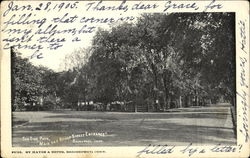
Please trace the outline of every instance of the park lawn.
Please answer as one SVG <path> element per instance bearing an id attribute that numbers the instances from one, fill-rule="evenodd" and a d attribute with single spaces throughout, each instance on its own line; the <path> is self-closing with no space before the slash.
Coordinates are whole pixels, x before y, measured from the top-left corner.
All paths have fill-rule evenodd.
<path id="1" fill-rule="evenodd" d="M 192 142 L 193 144 L 200 145 L 212 145 L 220 143 L 234 145 L 236 141 L 233 131 L 233 127 L 232 123 L 230 110 L 229 106 L 213 106 L 209 107 L 179 109 L 179 112 L 151 113 L 136 113 L 114 112 L 66 111 L 51 111 L 29 112 L 13 112 L 13 126 L 12 130 L 13 146 L 21 146 L 25 147 L 32 146 L 128 146 L 132 145 L 142 146 L 150 144 L 186 145 Z M 83 136 L 87 133 L 104 133 L 104 136 L 97 135 Z M 76 138 L 72 138 L 72 135 L 79 136 Z"/>

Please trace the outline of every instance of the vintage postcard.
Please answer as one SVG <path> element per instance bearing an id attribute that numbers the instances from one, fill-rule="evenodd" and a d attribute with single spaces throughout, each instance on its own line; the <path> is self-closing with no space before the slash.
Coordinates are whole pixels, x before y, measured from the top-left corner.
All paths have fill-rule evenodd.
<path id="1" fill-rule="evenodd" d="M 242 0 L 219 1 L 214 0 L 200 1 L 172 1 L 168 0 L 160 1 L 101 1 L 2 1 L 1 6 L 1 55 L 1 158 L 19 157 L 49 158 L 54 157 L 99 158 L 136 157 L 140 158 L 157 157 L 248 157 L 250 148 L 249 125 L 249 2 Z"/>

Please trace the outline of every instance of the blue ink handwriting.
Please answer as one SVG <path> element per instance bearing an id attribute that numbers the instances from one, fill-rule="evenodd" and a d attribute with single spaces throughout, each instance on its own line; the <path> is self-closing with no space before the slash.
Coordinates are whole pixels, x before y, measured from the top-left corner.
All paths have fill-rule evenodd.
<path id="1" fill-rule="evenodd" d="M 195 2 L 193 3 L 184 3 L 186 4 L 182 3 L 178 4 L 176 3 L 172 3 L 172 1 L 168 1 L 167 3 L 166 1 L 165 8 L 163 11 L 165 12 L 169 10 L 170 9 L 191 9 L 198 10 L 199 8 Z"/>
<path id="2" fill-rule="evenodd" d="M 138 158 L 140 155 L 145 154 L 170 154 L 174 152 L 174 150 L 175 146 L 163 145 L 152 145 L 150 144 L 147 146 L 142 150 L 138 152 L 137 151 L 138 155 L 137 154 Z"/>
<path id="3" fill-rule="evenodd" d="M 203 11 L 204 12 L 209 11 L 207 10 L 220 9 L 223 7 L 222 4 L 216 4 L 216 0 L 212 0 L 208 5 L 206 5 Z"/>
<path id="4" fill-rule="evenodd" d="M 94 11 L 122 11 L 127 12 L 128 10 L 128 4 L 127 6 L 126 1 L 122 1 L 119 5 L 115 6 L 115 5 L 110 6 L 106 6 L 105 3 L 104 5 L 102 0 L 98 2 L 91 2 L 86 4 L 87 7 L 86 11 L 91 11 L 89 10 Z"/>
<path id="5" fill-rule="evenodd" d="M 239 24 L 240 32 L 241 41 L 240 42 L 241 46 L 241 50 L 246 53 L 248 52 L 245 50 L 246 46 L 246 29 L 245 22 L 241 20 L 240 20 Z"/>
<path id="6" fill-rule="evenodd" d="M 179 151 L 184 154 L 187 153 L 189 157 L 190 156 L 191 156 L 195 153 L 205 153 L 206 152 L 205 149 L 201 148 L 203 149 L 199 149 L 198 147 L 193 148 L 195 147 L 192 147 L 192 143 L 191 142 L 188 146 L 181 150 Z"/>

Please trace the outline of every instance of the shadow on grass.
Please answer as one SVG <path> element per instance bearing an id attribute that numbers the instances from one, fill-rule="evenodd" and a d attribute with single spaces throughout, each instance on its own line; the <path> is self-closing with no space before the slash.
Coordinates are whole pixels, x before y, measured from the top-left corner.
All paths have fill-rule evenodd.
<path id="1" fill-rule="evenodd" d="M 231 128 L 221 127 L 202 126 L 194 125 L 182 125 L 175 123 L 154 124 L 153 122 L 147 122 L 141 123 L 138 121 L 130 121 L 126 122 L 114 121 L 106 121 L 86 122 L 76 121 L 72 122 L 49 122 L 31 123 L 24 127 L 17 128 L 13 128 L 13 145 L 22 146 L 40 146 L 36 143 L 29 143 L 22 141 L 21 137 L 27 137 L 31 136 L 36 137 L 41 137 L 39 136 L 48 137 L 55 139 L 61 137 L 69 136 L 73 134 L 78 134 L 86 132 L 107 132 L 107 136 L 101 138 L 92 136 L 86 139 L 102 139 L 104 143 L 80 144 L 73 144 L 72 141 L 64 141 L 52 146 L 94 146 L 98 145 L 103 146 L 120 146 L 124 145 L 128 146 L 132 146 L 139 145 L 137 146 L 146 145 L 149 143 L 170 144 L 176 144 L 181 145 L 190 143 L 206 145 L 207 144 L 228 144 L 232 145 L 236 143 L 233 135 L 233 131 Z"/>
<path id="2" fill-rule="evenodd" d="M 89 112 L 88 114 L 85 112 L 84 111 L 82 115 L 78 114 L 73 115 L 71 114 L 67 114 L 59 115 L 47 116 L 43 118 L 49 118 L 54 119 L 52 118 L 66 119 L 64 118 L 72 119 L 76 118 L 77 119 L 89 119 L 93 120 L 94 119 L 113 120 L 117 121 L 118 120 L 122 120 L 145 119 L 149 118 L 150 119 L 166 119 L 170 118 L 170 119 L 174 117 L 174 118 L 179 119 L 191 118 L 200 119 L 226 119 L 228 115 L 227 113 L 216 112 L 210 113 L 211 112 L 195 113 L 184 113 L 186 114 L 180 113 L 175 113 L 161 114 L 162 113 L 156 114 L 149 114 L 145 113 L 137 114 L 129 114 L 129 117 L 128 115 L 114 114 L 102 113 L 98 114 Z"/>
<path id="3" fill-rule="evenodd" d="M 85 139 L 96 140 L 101 139 L 103 142 L 82 143 L 78 144 L 73 143 L 72 139 L 47 146 L 144 146 L 149 144 L 152 144 L 186 145 L 190 143 L 202 145 L 215 145 L 219 143 L 227 145 L 236 145 L 236 140 L 233 134 L 233 129 L 228 127 L 223 127 L 229 114 L 228 109 L 223 107 L 229 105 L 222 105 L 222 108 L 215 108 L 215 106 L 198 108 L 194 109 L 192 108 L 184 109 L 183 112 L 167 113 L 125 113 L 103 112 L 75 111 L 61 111 L 41 112 L 37 112 L 39 115 L 34 121 L 17 128 L 12 128 L 13 146 L 31 147 L 36 146 L 36 147 L 40 146 L 38 141 L 24 141 L 22 137 L 48 137 L 52 140 L 69 136 L 73 134 L 79 134 L 87 132 L 105 132 L 108 134 L 104 137 L 91 136 L 83 138 L 76 138 L 80 140 Z M 13 119 L 13 124 L 20 124 L 24 120 L 18 120 L 18 113 L 15 113 Z M 202 120 L 203 124 L 197 124 L 196 120 L 198 121 Z M 22 115 L 29 115 L 30 113 L 22 113 Z M 169 121 L 177 119 L 177 122 Z M 34 116 L 36 112 L 32 112 Z"/>

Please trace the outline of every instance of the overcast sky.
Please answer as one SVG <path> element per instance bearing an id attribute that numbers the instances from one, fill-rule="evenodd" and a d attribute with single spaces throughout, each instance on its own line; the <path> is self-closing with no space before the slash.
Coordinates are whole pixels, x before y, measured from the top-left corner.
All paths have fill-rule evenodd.
<path id="1" fill-rule="evenodd" d="M 94 19 L 99 18 L 109 18 L 118 19 L 124 17 L 129 17 L 133 16 L 135 19 L 141 14 L 136 11 L 131 12 L 117 11 L 94 11 L 90 9 L 86 10 L 88 7 L 87 2 L 78 2 L 78 8 L 74 10 L 65 10 L 61 9 L 61 11 L 51 9 L 50 11 L 46 11 L 42 10 L 36 11 L 35 9 L 32 11 L 10 11 L 3 17 L 4 27 L 5 28 L 4 32 L 3 37 L 9 39 L 22 37 L 23 35 L 21 32 L 20 34 L 14 33 L 8 33 L 8 29 L 19 29 L 22 31 L 31 29 L 32 31 L 27 38 L 31 36 L 40 29 L 44 31 L 48 26 L 52 24 L 51 28 L 56 25 L 58 25 L 56 29 L 59 30 L 64 30 L 71 29 L 75 28 L 79 30 L 81 28 L 85 25 L 89 27 L 94 27 L 98 28 L 109 29 L 111 24 L 112 25 L 117 22 L 111 23 L 94 23 L 90 21 L 85 21 L 81 23 L 81 19 L 94 18 Z M 93 37 L 98 29 L 94 29 L 93 33 L 76 34 L 74 35 L 69 33 L 61 34 L 60 35 L 56 34 L 51 38 L 65 38 L 67 42 L 63 42 L 63 46 L 55 50 L 48 49 L 49 43 L 44 42 L 42 44 L 44 48 L 38 51 L 43 54 L 43 58 L 39 59 L 34 58 L 29 60 L 35 65 L 40 65 L 45 66 L 56 71 L 61 71 L 63 67 L 61 66 L 64 59 L 66 55 L 71 53 L 75 50 L 81 48 L 85 48 L 91 46 L 91 42 Z M 9 45 L 14 45 L 20 43 L 23 45 L 39 45 L 38 39 L 44 35 L 35 34 L 31 41 L 27 42 L 13 42 Z M 23 57 L 30 57 L 36 50 L 24 49 L 16 49 L 21 52 Z M 19 6 L 31 4 L 34 9 L 38 6 L 38 2 L 13 2 L 12 6 L 17 5 Z M 112 4 L 107 2 L 102 2 L 108 5 L 118 5 L 122 2 L 120 1 L 116 2 L 112 2 Z M 57 3 L 57 7 L 62 2 L 58 1 L 56 2 L 51 2 L 50 6 L 54 7 Z M 76 42 L 71 42 L 76 36 L 82 41 Z M 48 2 L 43 2 L 42 6 L 45 8 Z M 73 1 L 69 1 L 64 4 L 69 3 L 74 3 Z M 22 22 L 22 20 L 26 21 L 25 22 L 18 24 L 18 22 Z M 61 23 L 58 23 L 58 19 L 61 19 Z M 68 23 L 65 23 L 66 19 L 69 19 Z M 132 20 L 128 22 L 134 22 L 135 20 Z M 45 22 L 39 27 L 42 22 L 41 21 Z M 7 48 L 3 51 L 9 51 Z M 131 4 L 133 2 L 125 2 Z M 120 24 L 122 20 L 118 20 Z M 11 24 L 7 25 L 8 21 Z M 22 16 L 24 18 L 19 20 Z M 29 17 L 28 14 L 32 14 Z M 6 11 L 4 9 L 4 14 Z M 27 20 L 29 23 L 28 25 Z M 7 43 L 3 42 L 5 44 Z"/>
<path id="2" fill-rule="evenodd" d="M 35 34 L 32 41 L 24 42 L 17 41 L 16 37 L 20 39 L 24 34 L 8 33 L 8 29 L 20 29 L 21 31 L 28 30 L 33 31 L 26 36 L 26 40 L 40 29 L 45 30 L 51 23 L 53 26 L 58 25 L 56 29 L 59 30 L 75 29 L 73 28 L 79 29 L 86 25 L 89 27 L 100 27 L 108 30 L 108 23 L 104 24 L 87 22 L 81 22 L 81 19 L 85 18 L 112 18 L 116 21 L 123 17 L 129 17 L 133 16 L 135 20 L 140 14 L 146 12 L 148 13 L 159 12 L 163 13 L 168 7 L 168 10 L 164 13 L 175 12 L 202 12 L 207 4 L 203 2 L 197 1 L 193 9 L 189 7 L 185 9 L 170 9 L 173 3 L 181 4 L 185 2 L 160 1 L 125 1 L 109 1 L 82 1 L 78 2 L 70 1 L 54 1 L 50 2 L 46 1 L 5 1 L 2 6 L 6 5 L 4 10 L 2 10 L 2 17 L 1 22 L 2 30 L 1 37 L 4 39 L 13 40 L 8 44 L 11 46 L 18 44 L 27 45 L 31 46 L 35 44 L 37 45 L 41 44 L 38 39 L 45 35 Z M 73 35 L 68 33 L 58 35 L 57 33 L 53 38 L 65 38 L 67 41 L 63 42 L 63 47 L 53 50 L 48 49 L 49 43 L 47 42 L 42 43 L 43 47 L 40 51 L 43 55 L 43 59 L 31 59 L 31 62 L 36 65 L 42 65 L 57 71 L 63 70 L 59 67 L 66 55 L 72 53 L 75 49 L 84 48 L 91 46 L 91 41 L 96 31 L 91 32 L 93 33 L 77 34 Z M 99 10 L 103 5 L 107 8 L 117 7 L 123 3 L 123 7 L 127 5 L 129 9 L 112 11 L 108 10 L 104 11 L 98 11 L 93 7 L 100 3 Z M 17 49 L 21 52 L 23 57 L 30 57 L 36 50 L 24 49 Z M 71 42 L 76 36 L 82 41 L 76 42 Z M 9 42 L 3 41 L 2 43 L 3 47 Z M 185 1 L 187 6 L 191 6 L 190 2 Z M 4 49 L 3 52 L 9 53 L 9 49 Z M 39 28 L 39 24 L 43 21 L 45 22 Z M 235 9 L 234 6 L 230 5 L 230 9 Z M 57 20 L 61 19 L 60 24 Z M 73 3 L 77 3 L 75 7 Z M 93 5 L 87 4 L 89 3 L 93 3 Z M 64 22 L 68 19 L 68 23 Z M 215 12 L 219 10 L 214 9 Z M 68 16 L 64 17 L 66 13 Z M 136 22 L 133 20 L 129 22 Z M 68 6 L 74 6 L 71 8 Z M 155 10 L 154 6 L 157 6 Z M 48 38 L 48 34 L 44 34 L 46 35 Z M 33 9 L 28 9 L 30 7 Z"/>

